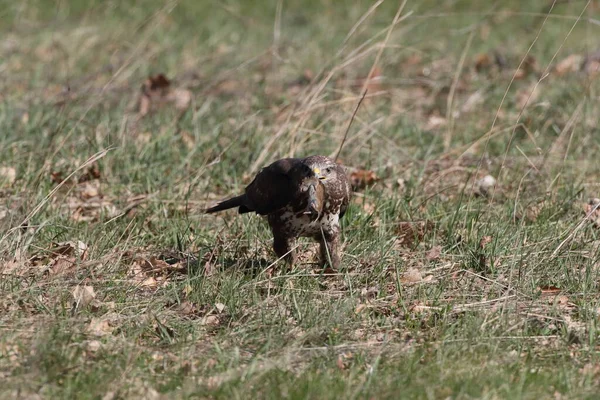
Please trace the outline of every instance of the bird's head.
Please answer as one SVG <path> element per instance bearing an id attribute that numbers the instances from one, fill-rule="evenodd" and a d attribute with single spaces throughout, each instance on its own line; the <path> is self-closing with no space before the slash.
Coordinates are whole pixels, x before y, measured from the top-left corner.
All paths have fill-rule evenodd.
<path id="1" fill-rule="evenodd" d="M 304 162 L 314 173 L 317 178 L 326 186 L 335 181 L 338 177 L 338 165 L 331 159 L 327 157 L 321 156 L 310 156 L 305 159 Z"/>

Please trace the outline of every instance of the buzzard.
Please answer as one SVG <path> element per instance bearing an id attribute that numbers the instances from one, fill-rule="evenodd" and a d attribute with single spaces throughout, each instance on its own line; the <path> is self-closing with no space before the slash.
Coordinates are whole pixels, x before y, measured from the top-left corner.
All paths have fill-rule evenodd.
<path id="1" fill-rule="evenodd" d="M 295 242 L 298 237 L 312 237 L 320 243 L 320 254 L 322 266 L 329 261 L 332 268 L 337 269 L 340 263 L 339 250 L 340 219 L 344 214 L 348 206 L 350 197 L 350 184 L 346 175 L 344 168 L 328 157 L 316 155 L 303 158 L 287 158 L 279 160 L 262 169 L 246 188 L 244 194 L 223 201 L 204 211 L 210 213 L 237 207 L 240 214 L 253 212 L 266 217 L 274 237 L 273 248 L 278 257 L 283 258 L 291 265 L 296 261 Z"/>

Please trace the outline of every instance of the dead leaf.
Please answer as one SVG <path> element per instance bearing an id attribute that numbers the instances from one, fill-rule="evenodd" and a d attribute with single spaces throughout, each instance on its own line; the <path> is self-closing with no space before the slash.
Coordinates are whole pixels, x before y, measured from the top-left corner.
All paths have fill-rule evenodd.
<path id="1" fill-rule="evenodd" d="M 138 113 L 142 117 L 155 110 L 167 104 L 172 104 L 176 110 L 183 111 L 187 109 L 191 103 L 192 98 L 192 94 L 189 90 L 181 88 L 173 88 L 171 82 L 163 73 L 148 77 L 142 86 L 139 102 Z"/>
<path id="2" fill-rule="evenodd" d="M 379 288 L 373 286 L 373 287 L 366 288 L 362 288 L 361 293 L 361 297 L 367 300 L 371 300 L 377 298 L 377 297 L 379 293 Z"/>
<path id="3" fill-rule="evenodd" d="M 86 169 L 84 173 L 80 176 L 78 177 L 77 181 L 78 183 L 82 183 L 95 180 L 98 180 L 101 176 L 100 170 L 98 164 L 94 163 Z"/>
<path id="4" fill-rule="evenodd" d="M 556 295 L 560 293 L 561 291 L 561 289 L 557 287 L 549 285 L 550 286 L 544 286 L 538 287 L 539 292 L 540 291 L 542 296 Z"/>
<path id="5" fill-rule="evenodd" d="M 377 176 L 374 171 L 361 169 L 357 169 L 352 171 L 350 175 L 350 179 L 352 187 L 354 191 L 358 191 L 367 187 L 368 186 L 372 185 L 380 179 Z"/>
<path id="6" fill-rule="evenodd" d="M 50 250 L 52 255 L 75 256 L 83 260 L 87 260 L 88 246 L 83 242 L 78 240 L 77 242 L 71 241 L 57 243 L 52 246 Z"/>
<path id="7" fill-rule="evenodd" d="M 426 255 L 426 259 L 430 261 L 434 261 L 439 259 L 442 250 L 442 246 L 436 245 L 429 250 Z"/>
<path id="8" fill-rule="evenodd" d="M 192 149 L 196 146 L 196 141 L 193 135 L 192 135 L 187 131 L 182 131 L 181 134 L 181 139 L 184 144 L 187 148 L 191 150 Z"/>
<path id="9" fill-rule="evenodd" d="M 588 203 L 584 204 L 583 209 L 585 213 L 586 218 L 591 221 L 594 227 L 599 228 L 600 226 L 600 198 L 590 198 Z"/>
<path id="10" fill-rule="evenodd" d="M 101 342 L 97 340 L 91 340 L 87 342 L 87 344 L 86 348 L 89 352 L 93 353 L 97 352 L 102 346 Z"/>
<path id="11" fill-rule="evenodd" d="M 496 179 L 492 175 L 487 175 L 477 181 L 475 189 L 475 194 L 480 196 L 484 196 L 486 197 L 491 194 L 497 183 Z"/>
<path id="12" fill-rule="evenodd" d="M 571 54 L 556 64 L 554 71 L 560 76 L 564 75 L 568 73 L 574 73 L 580 71 L 584 61 L 584 57 L 580 55 L 576 54 Z"/>
<path id="13" fill-rule="evenodd" d="M 82 189 L 81 190 L 81 197 L 84 199 L 88 199 L 99 196 L 99 191 L 97 187 L 91 184 L 86 182 Z"/>
<path id="14" fill-rule="evenodd" d="M 598 50 L 586 56 L 581 69 L 589 75 L 594 76 L 600 74 L 600 50 Z"/>
<path id="15" fill-rule="evenodd" d="M 483 236 L 480 241 L 479 243 L 479 247 L 480 249 L 484 249 L 488 244 L 492 242 L 492 236 Z"/>
<path id="16" fill-rule="evenodd" d="M 175 257 L 169 257 L 165 255 L 157 256 L 135 256 L 135 257 L 127 275 L 138 285 L 147 288 L 157 288 L 158 286 L 167 284 L 169 277 L 176 273 L 183 273 L 187 272 L 187 267 L 188 263 L 198 262 L 195 258 L 191 257 L 187 260 Z M 165 261 L 165 259 L 170 261 Z"/>
<path id="17" fill-rule="evenodd" d="M 42 270 L 47 272 L 51 275 L 60 275 L 73 272 L 77 265 L 78 260 L 83 261 L 87 260 L 88 250 L 88 246 L 81 241 L 67 241 L 69 242 L 52 243 L 49 249 L 35 255 L 29 259 L 29 263 L 34 266 L 40 267 Z"/>
<path id="18" fill-rule="evenodd" d="M 539 96 L 540 90 L 539 85 L 533 84 L 531 86 L 518 90 L 516 94 L 516 106 L 520 109 L 522 109 L 534 102 Z"/>
<path id="19" fill-rule="evenodd" d="M 483 103 L 485 99 L 484 96 L 484 90 L 480 89 L 475 92 L 469 96 L 461 108 L 461 112 L 465 113 L 473 111 L 475 108 Z"/>
<path id="20" fill-rule="evenodd" d="M 93 302 L 96 296 L 93 286 L 82 286 L 78 285 L 73 289 L 72 294 L 74 298 L 74 302 L 73 307 L 74 311 L 80 310 L 85 308 Z"/>
<path id="21" fill-rule="evenodd" d="M 359 303 L 355 308 L 355 314 L 359 314 L 360 313 L 365 309 L 367 308 L 367 305 L 363 303 Z"/>
<path id="22" fill-rule="evenodd" d="M 220 322 L 219 318 L 215 315 L 208 315 L 201 320 L 201 324 L 204 325 L 212 326 L 216 326 L 220 324 Z"/>
<path id="23" fill-rule="evenodd" d="M 189 90 L 185 89 L 173 89 L 167 97 L 167 100 L 173 103 L 176 110 L 183 111 L 187 109 L 191 103 L 192 98 L 192 94 Z"/>
<path id="24" fill-rule="evenodd" d="M 346 365 L 345 367 L 344 362 L 342 355 L 339 355 L 336 362 L 338 369 L 342 370 L 346 369 Z"/>
<path id="25" fill-rule="evenodd" d="M 76 257 L 63 257 L 61 256 L 53 261 L 50 266 L 49 271 L 50 275 L 62 275 L 74 272 L 76 268 Z"/>
<path id="26" fill-rule="evenodd" d="M 217 303 L 216 302 L 215 307 L 219 313 L 222 313 L 224 311 L 225 307 L 226 306 L 222 303 Z"/>
<path id="27" fill-rule="evenodd" d="M 423 279 L 422 275 L 418 269 L 416 268 L 409 268 L 402 276 L 400 280 L 400 282 L 405 284 L 416 283 L 421 282 Z"/>
<path id="28" fill-rule="evenodd" d="M 76 185 L 72 192 L 59 206 L 65 213 L 69 213 L 70 218 L 79 222 L 86 222 L 97 221 L 103 215 L 109 218 L 116 216 L 118 212 L 112 201 L 101 193 L 99 180 L 95 179 L 96 180 L 86 181 L 81 184 Z"/>
<path id="29" fill-rule="evenodd" d="M 3 183 L 7 185 L 11 185 L 15 182 L 16 178 L 16 172 L 15 168 L 11 167 L 0 167 L 0 184 Z"/>
<path id="30" fill-rule="evenodd" d="M 197 316 L 200 311 L 197 306 L 193 303 L 189 301 L 183 301 L 178 308 L 178 310 L 182 315 L 187 316 Z"/>
<path id="31" fill-rule="evenodd" d="M 370 76 L 357 80 L 355 87 L 362 89 L 365 86 L 369 93 L 374 93 L 382 90 L 383 77 L 381 69 L 377 66 L 376 66 Z"/>
<path id="32" fill-rule="evenodd" d="M 446 126 L 447 122 L 446 118 L 443 117 L 435 114 L 433 114 L 429 116 L 429 118 L 426 127 L 427 130 L 436 130 L 445 126 Z"/>
<path id="33" fill-rule="evenodd" d="M 486 53 L 480 53 L 475 57 L 474 64 L 475 68 L 477 72 L 481 72 L 482 70 L 490 68 L 493 64 L 492 59 L 490 55 Z"/>
<path id="34" fill-rule="evenodd" d="M 22 258 L 19 251 L 18 254 L 13 258 L 6 261 L 0 261 L 0 275 L 6 275 L 25 276 L 29 275 L 32 271 L 31 265 L 27 260 Z"/>
<path id="35" fill-rule="evenodd" d="M 426 220 L 424 221 L 413 221 L 415 222 L 408 221 L 400 222 L 397 227 L 398 240 L 397 241 L 398 244 L 410 247 L 422 241 L 425 235 L 432 230 L 435 226 L 433 222 Z"/>
<path id="36" fill-rule="evenodd" d="M 521 64 L 520 68 L 515 72 L 514 77 L 516 79 L 523 79 L 529 75 L 533 73 L 537 73 L 539 71 L 537 61 L 532 55 L 527 55 Z"/>
<path id="37" fill-rule="evenodd" d="M 97 318 L 92 318 L 91 322 L 86 329 L 87 333 L 96 336 L 100 337 L 112 334 L 114 328 L 110 326 L 109 321 L 105 319 Z"/>

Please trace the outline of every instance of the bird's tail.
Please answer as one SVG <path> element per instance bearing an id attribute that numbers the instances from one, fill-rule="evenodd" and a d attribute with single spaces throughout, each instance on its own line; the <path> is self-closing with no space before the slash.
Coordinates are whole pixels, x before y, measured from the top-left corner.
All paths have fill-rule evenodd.
<path id="1" fill-rule="evenodd" d="M 204 210 L 205 213 L 212 213 L 232 208 L 239 207 L 245 208 L 243 203 L 244 195 L 241 195 L 222 201 L 215 206 Z"/>

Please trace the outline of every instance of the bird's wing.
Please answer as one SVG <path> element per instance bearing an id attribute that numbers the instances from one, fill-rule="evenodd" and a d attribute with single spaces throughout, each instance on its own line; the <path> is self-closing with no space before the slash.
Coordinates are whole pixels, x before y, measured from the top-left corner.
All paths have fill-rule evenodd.
<path id="1" fill-rule="evenodd" d="M 254 179 L 248 186 L 245 191 L 247 202 L 247 207 L 261 215 L 267 215 L 285 206 L 291 202 L 296 191 L 293 182 L 289 175 L 291 168 L 302 160 L 291 158 L 285 158 L 277 161 L 261 170 Z"/>

